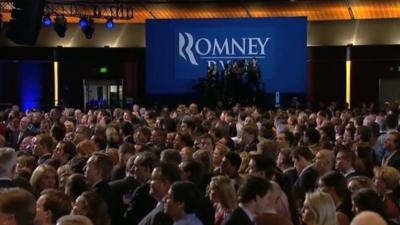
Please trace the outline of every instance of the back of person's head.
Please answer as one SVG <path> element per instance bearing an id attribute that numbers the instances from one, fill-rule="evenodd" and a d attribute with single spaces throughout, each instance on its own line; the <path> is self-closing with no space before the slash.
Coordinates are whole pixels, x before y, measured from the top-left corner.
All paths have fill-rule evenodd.
<path id="1" fill-rule="evenodd" d="M 174 164 L 162 162 L 160 162 L 156 167 L 156 168 L 160 168 L 161 172 L 161 176 L 171 184 L 177 181 L 181 180 L 181 172 L 178 166 Z"/>
<path id="2" fill-rule="evenodd" d="M 16 225 L 32 225 L 36 214 L 36 208 L 35 197 L 30 193 L 22 189 L 18 188 L 12 188 L 8 189 L 0 189 L 0 212 L 4 214 L 8 214 L 12 215 Z M 6 220 L 1 222 L 7 222 Z"/>
<path id="3" fill-rule="evenodd" d="M 351 222 L 350 225 L 387 225 L 387 222 L 377 213 L 369 211 L 364 211 L 355 216 Z"/>
<path id="4" fill-rule="evenodd" d="M 292 155 L 293 159 L 295 157 L 301 156 L 305 158 L 304 159 L 310 162 L 313 160 L 314 156 L 308 147 L 304 146 L 301 146 L 297 147 L 293 150 Z"/>
<path id="5" fill-rule="evenodd" d="M 56 225 L 93 225 L 93 224 L 89 218 L 85 216 L 79 215 L 68 215 L 64 216 L 59 219 L 58 220 Z"/>
<path id="6" fill-rule="evenodd" d="M 179 151 L 175 149 L 166 149 L 162 151 L 160 157 L 160 161 L 168 163 L 173 163 L 171 164 L 179 165 L 181 163 L 182 159 L 182 158 Z"/>
<path id="7" fill-rule="evenodd" d="M 273 140 L 268 139 L 263 141 L 262 141 L 257 144 L 257 153 L 273 159 L 275 159 L 279 153 L 279 151 L 276 142 Z"/>
<path id="8" fill-rule="evenodd" d="M 336 216 L 336 209 L 335 204 L 332 198 L 329 194 L 323 192 L 317 191 L 316 192 L 308 193 L 306 194 L 305 203 L 316 215 L 315 216 L 315 220 L 314 224 L 317 225 L 337 225 L 338 223 Z"/>
<path id="9" fill-rule="evenodd" d="M 225 156 L 226 160 L 228 160 L 231 164 L 233 166 L 238 170 L 239 169 L 242 162 L 242 160 L 239 154 L 238 154 L 234 152 L 228 152 Z"/>
<path id="10" fill-rule="evenodd" d="M 398 123 L 398 115 L 394 114 L 390 114 L 386 116 L 385 120 L 385 124 L 388 130 L 389 129 L 395 129 L 397 127 Z"/>
<path id="11" fill-rule="evenodd" d="M 60 141 L 64 139 L 66 131 L 64 124 L 60 123 L 54 123 L 51 128 L 50 133 L 50 134 L 56 141 Z"/>
<path id="12" fill-rule="evenodd" d="M 254 176 L 246 176 L 243 180 L 243 181 L 239 188 L 238 193 L 238 201 L 241 203 L 249 203 L 256 200 L 258 196 L 259 197 L 261 198 L 265 196 L 269 190 L 271 190 L 272 186 L 271 186 L 270 182 L 262 178 Z"/>
<path id="13" fill-rule="evenodd" d="M 320 178 L 326 187 L 333 187 L 336 193 L 339 197 L 344 198 L 349 195 L 348 194 L 347 183 L 345 178 L 343 174 L 340 173 L 335 171 L 332 171 L 324 175 Z"/>
<path id="14" fill-rule="evenodd" d="M 85 215 L 96 225 L 109 225 L 110 223 L 110 219 L 108 215 L 107 206 L 106 202 L 97 194 L 93 191 L 87 191 L 89 192 L 85 192 L 79 197 L 82 197 L 86 202 L 86 208 L 84 209 L 86 213 Z"/>
<path id="15" fill-rule="evenodd" d="M 104 181 L 108 181 L 111 177 L 112 170 L 113 166 L 113 159 L 109 156 L 107 154 L 101 153 L 95 153 L 90 157 L 92 158 L 92 162 L 96 168 L 101 170 L 102 178 Z"/>
<path id="16" fill-rule="evenodd" d="M 357 214 L 363 211 L 370 211 L 375 212 L 382 216 L 383 218 L 387 219 L 388 217 L 386 210 L 386 207 L 382 201 L 379 195 L 373 189 L 367 188 L 362 188 L 354 193 L 352 196 L 352 199 L 354 203 L 353 207 L 355 208 L 355 213 Z"/>
<path id="17" fill-rule="evenodd" d="M 65 191 L 72 201 L 73 201 L 80 195 L 85 191 L 88 189 L 86 178 L 84 175 L 77 173 L 73 173 L 75 174 L 70 175 L 67 179 L 65 187 Z"/>
<path id="18" fill-rule="evenodd" d="M 305 132 L 305 136 L 307 137 L 310 144 L 314 144 L 319 143 L 320 137 L 320 133 L 314 128 L 307 128 Z"/>
<path id="19" fill-rule="evenodd" d="M 6 147 L 2 147 L 4 148 L 0 148 L 0 177 L 7 177 L 12 178 L 15 168 L 17 161 L 17 154 L 14 149 Z"/>
<path id="20" fill-rule="evenodd" d="M 198 162 L 192 159 L 190 159 L 188 160 L 182 161 L 182 162 L 179 166 L 183 174 L 188 174 L 188 178 L 187 176 L 186 179 L 192 182 L 197 185 L 199 185 L 201 181 L 203 172 L 202 169 L 203 169 L 201 164 Z"/>
<path id="21" fill-rule="evenodd" d="M 124 121 L 122 121 L 119 126 L 120 130 L 124 136 L 132 135 L 133 133 L 133 126 L 130 122 Z"/>
<path id="22" fill-rule="evenodd" d="M 356 131 L 356 132 L 360 139 L 360 141 L 365 142 L 369 142 L 371 138 L 371 129 L 367 126 L 359 126 Z"/>
<path id="23" fill-rule="evenodd" d="M 96 153 L 97 148 L 96 144 L 93 141 L 89 140 L 84 140 L 77 144 L 76 147 L 76 151 L 79 155 L 87 157 L 90 157 L 95 151 Z"/>
<path id="24" fill-rule="evenodd" d="M 198 189 L 193 183 L 185 181 L 180 181 L 173 183 L 171 187 L 170 186 L 171 193 L 175 202 L 179 202 L 184 203 L 184 209 L 186 214 L 198 212 L 197 211 L 199 206 L 199 200 L 203 197 Z"/>
<path id="25" fill-rule="evenodd" d="M 243 128 L 243 132 L 245 132 L 255 137 L 257 137 L 258 133 L 258 129 L 256 125 L 252 124 L 247 124 L 249 125 L 245 125 Z"/>
<path id="26" fill-rule="evenodd" d="M 43 195 L 43 199 L 44 197 L 43 210 L 46 211 L 50 211 L 51 213 L 52 224 L 55 224 L 59 218 L 70 213 L 71 209 L 71 202 L 69 196 L 60 191 L 58 191 L 51 189 L 46 189 L 48 190 L 44 190 L 41 194 L 41 199 Z"/>
<path id="27" fill-rule="evenodd" d="M 210 173 L 212 170 L 212 165 L 213 167 L 212 161 L 212 157 L 209 151 L 205 150 L 198 150 L 194 152 L 192 156 L 193 156 L 193 159 L 200 163 L 202 166 L 204 173 Z"/>
<path id="28" fill-rule="evenodd" d="M 254 155 L 250 156 L 250 166 L 249 164 L 250 170 L 250 174 L 257 173 L 257 172 L 262 173 L 263 173 L 265 177 L 267 180 L 271 180 L 276 172 L 276 162 L 272 158 L 266 157 L 262 155 Z M 256 171 L 251 171 L 254 170 Z"/>

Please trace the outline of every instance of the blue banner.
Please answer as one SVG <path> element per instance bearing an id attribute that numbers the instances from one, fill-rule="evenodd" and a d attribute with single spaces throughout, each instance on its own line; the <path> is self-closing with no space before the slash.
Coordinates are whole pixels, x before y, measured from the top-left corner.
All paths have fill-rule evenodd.
<path id="1" fill-rule="evenodd" d="M 147 63 L 146 89 L 148 94 L 179 94 L 193 92 L 193 87 L 200 78 L 205 78 L 210 67 L 215 65 L 220 79 L 224 76 L 224 72 L 228 67 L 235 67 L 235 62 L 243 68 L 243 80 L 245 79 L 249 66 L 253 60 L 256 61 L 261 88 L 268 93 L 274 93 L 278 91 L 282 93 L 306 93 L 307 89 L 306 59 L 307 53 L 307 19 L 303 17 L 294 17 L 290 18 L 257 18 L 235 19 L 196 19 L 146 20 L 146 57 Z"/>

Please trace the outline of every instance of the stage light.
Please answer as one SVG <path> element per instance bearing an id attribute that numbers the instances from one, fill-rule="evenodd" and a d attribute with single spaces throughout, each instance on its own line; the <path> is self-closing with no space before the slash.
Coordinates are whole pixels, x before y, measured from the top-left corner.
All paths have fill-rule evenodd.
<path id="1" fill-rule="evenodd" d="M 82 27 L 82 32 L 86 35 L 84 36 L 88 39 L 91 39 L 93 35 L 94 31 L 94 22 L 92 18 L 88 18 L 86 21 L 86 25 Z"/>
<path id="2" fill-rule="evenodd" d="M 112 18 L 108 18 L 106 24 L 105 22 L 106 28 L 111 29 L 114 27 L 114 23 Z"/>
<path id="3" fill-rule="evenodd" d="M 42 22 L 45 27 L 47 27 L 51 26 L 52 22 L 50 17 L 51 16 L 47 15 L 45 17 L 44 15 Z"/>
<path id="4" fill-rule="evenodd" d="M 81 17 L 81 18 L 79 22 L 79 24 L 81 28 L 85 28 L 88 24 L 88 21 L 86 16 L 85 16 Z"/>
<path id="5" fill-rule="evenodd" d="M 62 15 L 56 17 L 54 23 L 54 29 L 55 31 L 58 35 L 61 38 L 65 37 L 66 32 L 67 28 L 67 22 L 66 18 Z"/>

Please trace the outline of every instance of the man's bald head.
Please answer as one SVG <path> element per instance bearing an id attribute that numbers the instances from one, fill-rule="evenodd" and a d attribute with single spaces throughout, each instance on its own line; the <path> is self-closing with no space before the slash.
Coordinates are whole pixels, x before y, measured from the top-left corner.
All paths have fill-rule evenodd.
<path id="1" fill-rule="evenodd" d="M 377 225 L 387 225 L 386 221 L 378 214 L 374 212 L 368 211 L 363 211 L 354 217 L 354 219 L 352 220 L 350 225 L 368 225 L 372 224 Z"/>

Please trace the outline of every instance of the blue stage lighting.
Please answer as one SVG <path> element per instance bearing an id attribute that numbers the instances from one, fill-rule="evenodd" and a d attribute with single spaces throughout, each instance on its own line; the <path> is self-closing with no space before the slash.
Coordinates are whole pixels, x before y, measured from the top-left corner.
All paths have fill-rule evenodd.
<path id="1" fill-rule="evenodd" d="M 108 18 L 106 23 L 105 24 L 108 29 L 112 29 L 114 27 L 114 23 L 112 18 Z"/>
<path id="2" fill-rule="evenodd" d="M 52 22 L 52 21 L 49 15 L 47 15 L 43 17 L 43 21 L 42 21 L 44 26 L 48 27 L 51 26 Z"/>
<path id="3" fill-rule="evenodd" d="M 83 18 L 82 16 L 79 22 L 79 24 L 81 28 L 86 28 L 84 27 L 88 26 L 88 21 L 86 17 L 87 16 L 83 16 Z"/>

